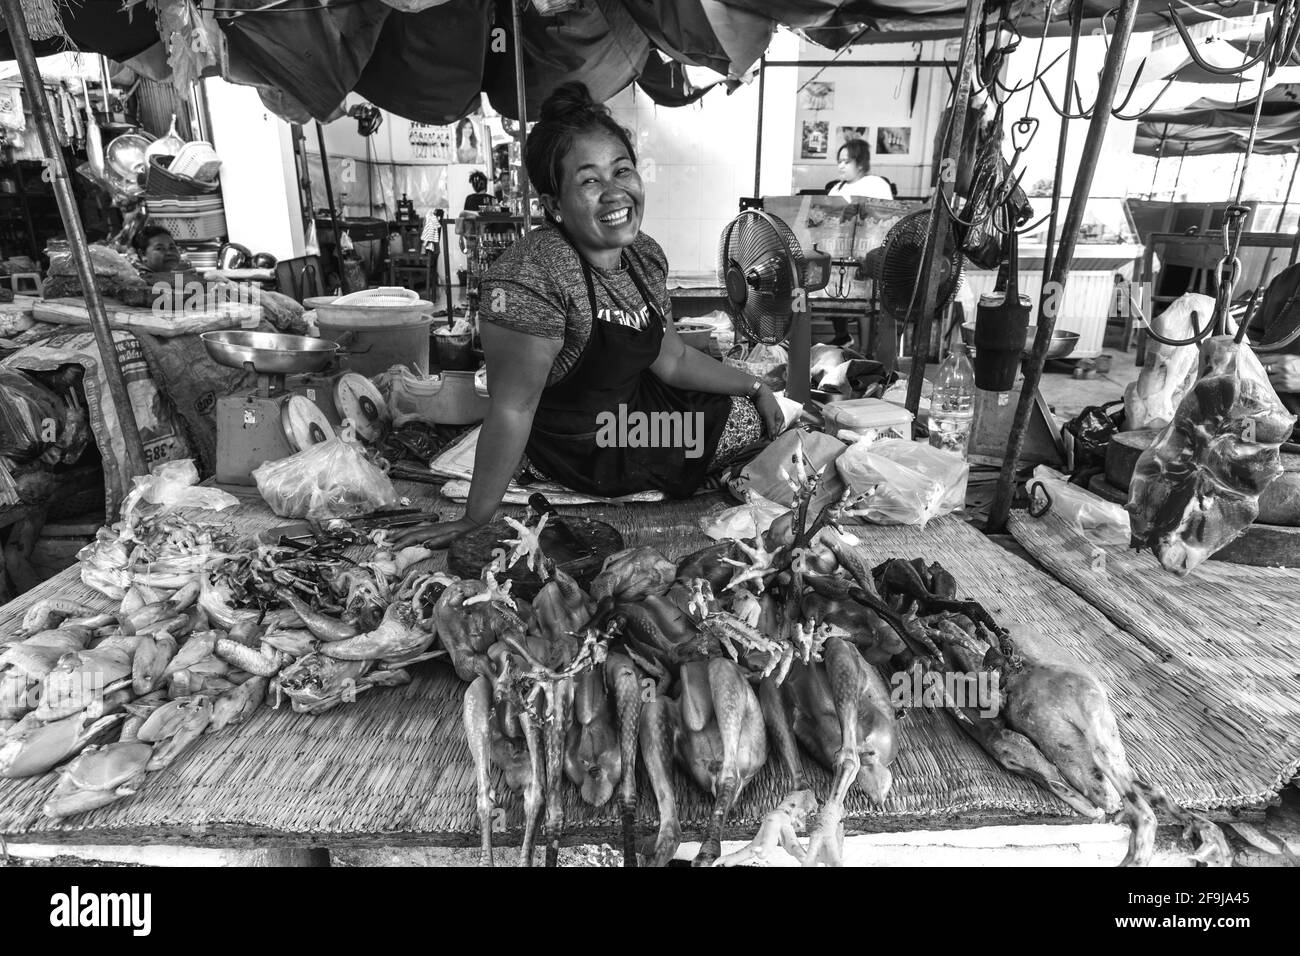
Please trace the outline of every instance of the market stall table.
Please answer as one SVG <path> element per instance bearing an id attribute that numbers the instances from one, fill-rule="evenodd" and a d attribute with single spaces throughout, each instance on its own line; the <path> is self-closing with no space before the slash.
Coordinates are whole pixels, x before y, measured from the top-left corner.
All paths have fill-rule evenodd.
<path id="1" fill-rule="evenodd" d="M 464 686 L 442 660 L 417 666 L 408 686 L 367 691 L 357 701 L 316 717 L 266 709 L 243 725 L 207 736 L 137 795 L 105 808 L 52 824 L 40 812 L 55 776 L 0 782 L 0 832 L 8 841 L 71 844 L 172 843 L 213 846 L 477 846 L 474 773 L 460 721 Z M 897 555 L 942 561 L 970 595 L 1011 628 L 1032 628 L 1094 666 L 1110 689 L 1134 768 L 1185 806 L 1214 812 L 1261 811 L 1300 752 L 1300 741 L 1285 735 L 1248 694 L 1207 678 L 1195 661 L 1168 660 L 1116 625 L 1065 586 L 1006 551 L 954 516 L 934 521 L 926 528 L 864 528 L 862 549 L 872 564 Z M 1053 797 L 997 766 L 942 713 L 915 708 L 902 721 L 894 787 L 883 807 L 871 808 L 857 791 L 848 797 L 846 832 L 957 828 L 1001 824 L 1086 822 Z M 731 503 L 717 494 L 688 501 L 611 509 L 602 515 L 621 530 L 628 545 L 654 544 L 673 557 L 706 543 L 698 519 Z M 747 839 L 789 787 L 772 760 L 742 794 L 724 836 Z M 565 785 L 565 843 L 617 842 L 619 819 L 616 801 L 596 810 L 582 805 L 574 788 Z M 111 603 L 84 587 L 73 568 L 0 609 L 0 634 L 11 628 L 32 603 L 55 594 L 105 608 Z M 689 841 L 703 831 L 712 801 L 677 773 L 678 810 Z M 506 821 L 496 843 L 519 843 L 523 805 L 494 772 L 494 784 Z M 257 498 L 247 498 L 227 520 L 244 533 L 281 525 Z M 639 819 L 643 834 L 651 833 L 658 819 L 649 783 L 641 772 Z M 829 777 L 805 756 L 815 791 L 825 796 Z M 426 486 L 402 483 L 398 492 L 415 498 L 430 493 Z M 459 510 L 440 500 L 435 505 L 446 516 Z"/>

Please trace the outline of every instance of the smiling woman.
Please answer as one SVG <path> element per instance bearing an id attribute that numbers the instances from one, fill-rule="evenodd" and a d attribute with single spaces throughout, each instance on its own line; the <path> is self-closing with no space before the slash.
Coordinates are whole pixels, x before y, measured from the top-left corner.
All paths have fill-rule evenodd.
<path id="1" fill-rule="evenodd" d="M 543 104 L 540 122 L 528 137 L 525 162 L 548 221 L 505 251 L 485 276 L 482 289 L 481 332 L 492 403 L 478 441 L 473 479 L 465 518 L 429 529 L 412 529 L 403 540 L 439 546 L 493 517 L 511 480 L 523 471 L 589 494 L 612 497 L 653 489 L 684 498 L 746 449 L 781 431 L 783 417 L 775 396 L 759 379 L 685 346 L 673 327 L 667 284 L 668 264 L 658 243 L 640 231 L 645 198 L 632 139 L 580 84 L 565 84 Z M 703 424 L 670 448 L 661 442 L 611 441 L 599 424 L 612 416 L 618 421 L 682 419 L 674 434 L 686 436 L 685 422 Z"/>

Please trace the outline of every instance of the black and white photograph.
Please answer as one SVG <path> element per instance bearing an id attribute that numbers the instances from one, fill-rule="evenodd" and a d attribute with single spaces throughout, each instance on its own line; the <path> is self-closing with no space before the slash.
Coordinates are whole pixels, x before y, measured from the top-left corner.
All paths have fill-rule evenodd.
<path id="1" fill-rule="evenodd" d="M 600 0 L 0 1 L 0 867 L 7 937 L 94 929 L 96 939 L 250 938 L 304 947 L 303 930 L 390 924 L 414 911 L 437 948 L 443 923 L 527 947 L 524 920 L 601 939 L 603 907 L 697 945 L 733 927 L 871 922 L 869 939 L 913 948 L 939 914 L 1009 944 L 1203 938 L 1243 949 L 1250 928 L 1295 938 L 1275 872 L 1300 861 L 1300 0 L 926 0 Z M 578 869 L 891 868 L 885 891 L 783 899 L 786 919 L 751 918 L 754 898 L 694 897 L 695 936 L 682 897 L 635 895 L 634 874 L 580 898 Z M 526 903 L 466 882 L 447 895 L 404 870 L 566 869 Z"/>

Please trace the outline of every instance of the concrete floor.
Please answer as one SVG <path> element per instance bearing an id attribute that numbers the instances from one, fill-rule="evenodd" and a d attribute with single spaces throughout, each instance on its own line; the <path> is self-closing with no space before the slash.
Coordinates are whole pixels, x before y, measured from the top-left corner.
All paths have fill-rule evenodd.
<path id="1" fill-rule="evenodd" d="M 1122 398 L 1125 386 L 1136 380 L 1141 370 L 1136 365 L 1137 350 L 1125 352 L 1117 347 L 1106 347 L 1104 354 L 1111 356 L 1111 368 L 1107 374 L 1098 374 L 1096 378 L 1084 380 L 1072 378 L 1072 372 L 1081 363 L 1069 361 L 1053 361 L 1046 364 L 1039 389 L 1047 403 L 1061 421 L 1068 421 L 1088 406 L 1099 406 Z"/>

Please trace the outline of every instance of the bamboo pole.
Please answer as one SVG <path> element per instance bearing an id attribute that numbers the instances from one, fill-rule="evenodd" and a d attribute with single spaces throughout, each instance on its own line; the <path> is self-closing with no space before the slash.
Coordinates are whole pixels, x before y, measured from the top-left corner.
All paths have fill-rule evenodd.
<path id="1" fill-rule="evenodd" d="M 527 138 L 527 105 L 524 69 L 523 45 L 520 6 L 528 0 L 511 0 L 512 12 L 513 47 L 516 82 L 517 108 L 520 127 L 520 149 L 521 159 L 525 155 Z M 530 203 L 530 187 L 525 163 L 521 163 L 520 172 L 520 213 L 524 219 L 524 231 L 526 234 L 531 226 Z"/>
<path id="2" fill-rule="evenodd" d="M 1080 163 L 1052 272 L 1053 292 L 1058 303 L 1061 299 L 1072 261 L 1079 230 L 1092 184 L 1137 12 L 1138 0 L 1122 0 L 1119 9 Z M 1015 488 L 1016 465 L 1023 447 L 1028 420 L 1034 405 L 1047 351 L 1051 344 L 1056 322 L 1056 312 L 1055 308 L 1040 310 L 1035 341 L 1025 374 L 987 527 L 988 532 L 999 532 L 1005 527 Z"/>
<path id="3" fill-rule="evenodd" d="M 753 197 L 758 199 L 761 195 L 760 186 L 761 180 L 763 120 L 765 103 L 765 88 L 766 56 L 764 55 L 760 60 L 758 82 L 758 103 L 756 123 L 756 135 Z"/>
<path id="4" fill-rule="evenodd" d="M 931 206 L 926 243 L 918 277 L 924 290 L 920 302 L 913 348 L 914 352 L 906 399 L 906 407 L 914 416 L 918 411 L 928 356 L 930 332 L 941 277 L 934 266 L 949 219 L 947 208 L 952 201 L 958 176 L 956 166 L 961 156 L 974 67 L 976 45 L 975 36 L 981 25 L 981 3 L 972 3 L 967 6 L 963 28 L 957 90 L 948 126 L 946 155 L 940 166 L 939 182 Z"/>
<path id="5" fill-rule="evenodd" d="M 1175 180 L 1171 192 L 1170 201 L 1176 201 L 1176 191 L 1181 178 L 1181 174 L 1189 146 L 1185 143 L 1179 159 L 1179 163 L 1176 172 Z"/>
<path id="6" fill-rule="evenodd" d="M 20 0 L 0 0 L 0 6 L 10 34 L 10 40 L 36 124 L 48 168 L 53 177 L 53 188 L 87 306 L 90 323 L 100 355 L 110 397 L 121 427 L 129 478 L 148 474 L 149 470 L 134 412 L 122 373 L 103 298 L 95 282 L 95 275 L 86 237 L 62 150 L 56 134 L 51 113 Z M 92 106 L 86 119 L 88 123 L 97 123 Z"/>
<path id="7" fill-rule="evenodd" d="M 1046 288 L 1053 268 L 1053 251 L 1056 238 L 1070 120 L 1062 115 L 1058 139 L 1058 148 L 1049 214 L 1049 224 L 1045 242 L 1044 265 L 1042 284 Z M 1067 60 L 1067 70 L 1064 96 L 1065 110 L 1069 113 L 1069 100 L 1076 76 L 1078 46 L 1081 33 L 1083 14 L 1082 0 L 1074 0 L 1071 12 L 1071 44 Z"/>

